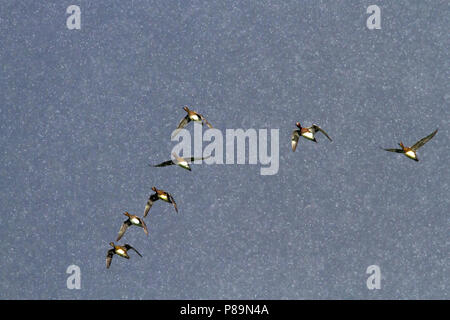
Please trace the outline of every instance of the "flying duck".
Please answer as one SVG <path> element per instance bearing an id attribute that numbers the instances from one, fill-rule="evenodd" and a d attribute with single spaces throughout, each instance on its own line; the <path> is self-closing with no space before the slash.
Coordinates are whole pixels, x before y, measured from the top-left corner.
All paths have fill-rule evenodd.
<path id="1" fill-rule="evenodd" d="M 202 122 L 202 125 L 206 124 L 209 128 L 212 128 L 212 125 L 200 114 L 194 111 L 189 109 L 187 105 L 182 108 L 187 112 L 187 114 L 180 122 L 177 127 L 172 136 L 172 138 L 176 136 L 180 130 L 186 126 L 190 121 Z"/>
<path id="2" fill-rule="evenodd" d="M 133 250 L 141 257 L 143 256 L 134 248 L 130 245 L 129 244 L 125 244 L 122 246 L 113 244 L 115 243 L 110 241 L 110 245 L 114 248 L 109 250 L 108 250 L 106 258 L 106 267 L 109 268 L 114 254 L 116 254 L 124 258 L 128 259 L 130 258 L 127 252 L 129 249 Z"/>
<path id="3" fill-rule="evenodd" d="M 322 132 L 331 142 L 332 140 L 324 130 L 318 126 L 314 124 L 310 127 L 301 127 L 300 123 L 296 121 L 296 125 L 299 129 L 292 132 L 291 138 L 291 142 L 292 150 L 295 151 L 299 140 L 300 136 L 302 136 L 307 139 L 316 142 L 315 133 L 318 131 Z"/>
<path id="4" fill-rule="evenodd" d="M 156 165 L 153 165 L 153 167 L 163 167 L 171 165 L 177 165 L 187 170 L 191 171 L 191 166 L 190 168 L 189 163 L 191 163 L 195 161 L 196 160 L 204 160 L 209 158 L 211 156 L 198 158 L 193 157 L 187 158 L 186 159 L 177 155 L 176 153 L 172 153 L 172 154 L 175 159 L 176 160 L 169 160 Z"/>
<path id="5" fill-rule="evenodd" d="M 162 190 L 158 190 L 156 187 L 152 187 L 152 189 L 155 193 L 150 195 L 150 196 L 145 207 L 144 216 L 145 217 L 146 217 L 148 213 L 154 202 L 160 199 L 166 202 L 171 203 L 172 203 L 174 207 L 176 212 L 178 213 L 178 211 L 176 203 L 172 195 Z"/>
<path id="6" fill-rule="evenodd" d="M 384 150 L 391 152 L 402 153 L 409 158 L 416 161 L 419 161 L 416 154 L 417 150 L 434 137 L 438 130 L 437 128 L 436 130 L 427 136 L 418 141 L 413 145 L 410 147 L 405 147 L 401 141 L 399 144 L 401 148 L 402 149 L 389 149 L 381 148 Z"/>
<path id="7" fill-rule="evenodd" d="M 148 230 L 144 220 L 139 217 L 135 215 L 129 214 L 127 211 L 123 214 L 129 218 L 125 221 L 124 221 L 119 231 L 118 237 L 117 237 L 116 241 L 119 241 L 122 237 L 129 226 L 134 225 L 143 228 L 147 236 L 148 234 Z"/>

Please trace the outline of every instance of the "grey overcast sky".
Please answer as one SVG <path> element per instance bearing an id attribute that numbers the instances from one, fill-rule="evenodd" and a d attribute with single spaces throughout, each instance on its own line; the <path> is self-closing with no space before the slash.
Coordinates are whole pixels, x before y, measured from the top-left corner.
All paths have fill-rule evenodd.
<path id="1" fill-rule="evenodd" d="M 449 123 L 450 83 L 449 2 L 444 0 L 396 1 L 277 1 L 12 1 L 0 0 L 0 180 L 1 224 L 0 299 L 449 299 Z M 188 104 L 203 115 L 218 129 L 279 129 L 279 172 L 273 176 L 260 176 L 261 165 L 194 165 L 191 173 L 178 167 L 154 168 L 147 165 L 167 160 L 176 142 L 170 140 L 171 133 L 185 113 L 181 106 Z M 178 216 L 168 203 L 156 202 L 146 219 L 150 236 L 133 226 L 119 243 L 129 243 L 142 253 L 142 259 L 131 251 L 129 260 L 114 256 L 110 270 L 105 267 L 105 255 L 124 220 L 123 211 L 141 215 L 153 185 L 172 193 L 179 207 Z M 298 120 L 304 125 L 319 124 L 333 139 L 333 143 L 318 133 L 318 144 L 302 139 L 295 153 L 290 150 L 290 135 Z M 440 132 L 418 152 L 419 163 L 379 148 L 395 148 L 400 140 L 409 146 L 438 127 Z M 66 8 L 74 3 L 81 8 L 81 30 L 68 30 Z M 367 29 L 367 6 L 374 4 L 381 8 L 381 30 Z M 381 290 L 368 290 L 366 268 L 375 264 L 381 269 Z M 69 290 L 66 285 L 68 265 L 81 267 L 81 290 Z"/>

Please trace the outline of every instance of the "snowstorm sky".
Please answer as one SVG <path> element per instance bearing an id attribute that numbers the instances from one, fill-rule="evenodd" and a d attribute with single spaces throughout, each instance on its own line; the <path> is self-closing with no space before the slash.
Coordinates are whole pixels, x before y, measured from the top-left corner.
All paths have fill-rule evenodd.
<path id="1" fill-rule="evenodd" d="M 450 13 L 449 1 L 214 1 L 0 1 L 0 201 L 3 211 L 0 216 L 2 255 L 0 262 L 0 299 L 449 299 L 449 182 Z M 190 104 L 218 129 L 279 129 L 279 170 L 276 175 L 261 176 L 260 165 L 193 165 L 192 173 L 179 167 L 154 168 L 147 165 L 168 160 L 175 143 L 169 137 L 185 113 L 181 106 Z M 129 260 L 114 256 L 110 270 L 104 266 L 108 243 L 115 240 L 126 211 L 141 216 L 152 186 L 171 192 L 178 204 L 179 214 L 168 204 L 158 200 L 146 218 L 150 236 L 132 226 L 119 243 L 129 243 L 142 253 L 143 259 L 131 251 Z M 333 138 L 333 143 L 318 133 L 318 144 L 302 139 L 293 154 L 289 138 L 297 120 L 305 125 L 318 124 Z M 438 128 L 440 132 L 418 152 L 419 163 L 379 148 L 395 148 L 400 140 L 409 146 Z M 81 7 L 81 30 L 66 29 L 66 8 L 73 3 Z M 381 290 L 368 290 L 366 268 L 378 264 L 382 273 Z M 81 268 L 81 290 L 68 290 L 66 267 L 74 264 Z M 366 28 L 368 5 L 381 7 L 381 31 Z"/>

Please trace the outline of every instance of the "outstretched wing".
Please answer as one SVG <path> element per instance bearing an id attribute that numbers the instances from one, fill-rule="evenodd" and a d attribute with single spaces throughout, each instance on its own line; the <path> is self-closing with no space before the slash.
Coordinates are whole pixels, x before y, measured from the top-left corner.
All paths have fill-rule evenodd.
<path id="1" fill-rule="evenodd" d="M 204 160 L 209 158 L 212 156 L 208 156 L 206 157 L 192 157 L 185 159 L 188 163 L 191 163 L 197 160 Z"/>
<path id="2" fill-rule="evenodd" d="M 417 150 L 434 137 L 435 134 L 437 133 L 438 129 L 437 129 L 429 135 L 424 138 L 423 138 L 414 144 L 411 148 L 412 149 L 416 151 Z"/>
<path id="3" fill-rule="evenodd" d="M 177 135 L 182 128 L 183 128 L 191 121 L 188 115 L 186 115 L 179 123 L 175 131 L 173 132 L 172 137 L 173 138 Z"/>
<path id="4" fill-rule="evenodd" d="M 202 121 L 202 125 L 203 123 L 206 124 L 209 128 L 213 128 L 211 124 L 207 121 L 205 117 L 204 117 L 200 114 L 197 113 L 200 117 Z"/>
<path id="5" fill-rule="evenodd" d="M 405 152 L 401 149 L 392 149 L 380 148 L 386 151 L 399 153 L 403 153 Z"/>
<path id="6" fill-rule="evenodd" d="M 153 165 L 153 167 L 163 167 L 171 165 L 172 165 L 175 163 L 171 160 L 167 161 L 166 161 L 156 165 Z"/>
<path id="7" fill-rule="evenodd" d="M 291 138 L 291 143 L 293 153 L 295 151 L 299 140 L 300 134 L 299 130 L 294 130 L 292 133 Z"/>
<path id="8" fill-rule="evenodd" d="M 118 237 L 117 237 L 116 241 L 119 241 L 120 240 L 127 229 L 131 224 L 131 222 L 128 218 L 126 221 L 124 221 L 119 231 Z"/>
<path id="9" fill-rule="evenodd" d="M 146 204 L 144 212 L 144 217 L 146 217 L 148 213 L 154 202 L 158 200 L 159 199 L 156 193 L 151 195 L 150 196 Z"/>
<path id="10" fill-rule="evenodd" d="M 171 196 L 173 195 L 168 194 L 170 202 L 172 203 L 177 213 L 178 213 L 177 205 L 173 197 Z"/>
<path id="11" fill-rule="evenodd" d="M 135 249 L 135 248 L 128 244 L 125 244 L 124 246 L 127 250 L 131 250 L 130 249 L 134 251 L 141 257 L 143 256 Z"/>
<path id="12" fill-rule="evenodd" d="M 332 140 L 324 130 L 318 126 L 314 124 L 312 126 L 315 131 L 319 131 L 325 135 L 331 142 Z"/>
<path id="13" fill-rule="evenodd" d="M 148 229 L 143 219 L 139 219 L 141 223 L 145 233 L 146 233 L 147 236 L 148 234 Z"/>
<path id="14" fill-rule="evenodd" d="M 106 267 L 109 268 L 113 257 L 115 251 L 113 250 L 115 249 L 109 249 L 106 258 Z"/>

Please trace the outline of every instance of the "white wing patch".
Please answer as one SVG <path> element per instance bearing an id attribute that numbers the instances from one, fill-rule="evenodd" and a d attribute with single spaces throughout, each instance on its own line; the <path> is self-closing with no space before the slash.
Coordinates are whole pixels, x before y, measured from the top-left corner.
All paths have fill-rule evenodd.
<path id="1" fill-rule="evenodd" d="M 314 138 L 314 134 L 308 131 L 308 132 L 303 133 L 302 135 L 308 139 L 313 140 Z"/>

